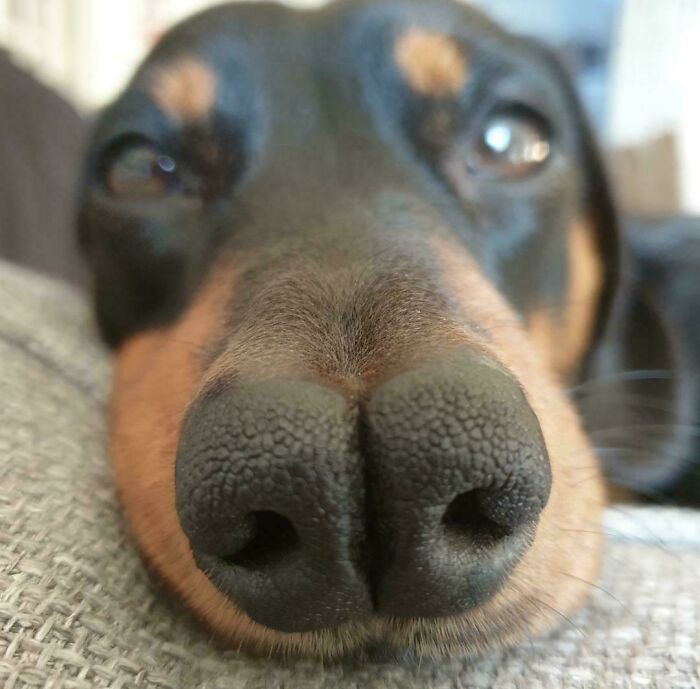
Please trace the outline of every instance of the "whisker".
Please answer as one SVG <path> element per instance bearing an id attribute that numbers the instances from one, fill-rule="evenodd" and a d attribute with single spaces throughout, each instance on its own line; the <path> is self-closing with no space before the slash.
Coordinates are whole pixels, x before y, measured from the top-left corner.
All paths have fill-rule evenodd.
<path id="1" fill-rule="evenodd" d="M 683 424 L 679 423 L 657 424 L 635 424 L 588 431 L 589 436 L 594 437 L 608 435 L 612 433 L 627 432 L 654 434 L 661 434 L 670 430 L 675 430 L 682 429 L 690 433 L 695 436 L 700 436 L 700 427 L 696 424 Z"/>
<path id="2" fill-rule="evenodd" d="M 609 591 L 605 589 L 599 585 L 589 581 L 566 572 L 561 571 L 560 574 L 566 577 L 573 579 L 589 586 L 605 594 L 618 604 L 619 604 L 622 609 L 629 612 L 629 608 L 625 604 Z"/>
<path id="3" fill-rule="evenodd" d="M 684 420 L 691 424 L 696 420 L 694 416 L 685 416 L 680 413 L 676 405 L 651 396 L 646 396 L 636 395 L 617 390 L 610 391 L 591 391 L 586 393 L 587 397 L 574 397 L 573 400 L 578 406 L 585 416 L 586 406 L 590 401 L 592 397 L 595 403 L 604 398 L 607 404 L 613 399 L 616 403 L 622 404 L 625 408 L 632 410 L 637 409 L 645 409 L 664 412 L 672 417 L 680 421 Z"/>
<path id="4" fill-rule="evenodd" d="M 537 597 L 529 595 L 528 598 L 534 605 L 541 605 L 557 615 L 563 620 L 583 638 L 585 638 L 586 634 L 579 626 L 575 624 L 571 618 L 561 611 Z"/>
<path id="5" fill-rule="evenodd" d="M 593 534 L 602 536 L 607 539 L 609 538 L 613 538 L 621 535 L 616 533 L 599 530 L 591 530 L 557 527 L 561 532 L 588 534 Z M 605 555 L 606 559 L 613 562 L 618 566 L 623 568 L 626 567 L 627 563 L 614 555 L 613 555 L 608 548 Z"/>
<path id="6" fill-rule="evenodd" d="M 679 555 L 670 550 L 666 542 L 649 528 L 649 525 L 633 515 L 627 510 L 618 505 L 613 505 L 607 502 L 596 501 L 610 512 L 613 512 L 631 521 L 632 523 L 639 524 L 643 530 L 653 542 L 653 546 L 658 548 L 664 553 L 679 560 Z M 642 545 L 651 545 L 644 540 L 642 536 L 631 536 L 618 530 L 613 530 L 614 532 L 611 537 L 633 542 Z"/>
<path id="7" fill-rule="evenodd" d="M 568 484 L 572 488 L 576 488 L 588 482 L 597 478 L 601 478 L 601 471 L 596 471 L 596 472 L 584 478 Z"/>
<path id="8" fill-rule="evenodd" d="M 661 369 L 656 370 L 652 369 L 640 369 L 627 371 L 591 378 L 579 384 L 568 389 L 569 394 L 570 393 L 584 389 L 592 385 L 607 381 L 629 381 L 633 382 L 642 381 L 667 380 L 673 379 L 674 375 L 674 371 Z"/>
<path id="9" fill-rule="evenodd" d="M 688 457 L 687 453 L 681 450 L 675 450 L 671 448 L 662 449 L 652 449 L 646 446 L 634 446 L 631 442 L 626 446 L 621 445 L 615 446 L 594 446 L 570 455 L 569 462 L 571 462 L 582 455 L 586 455 L 591 451 L 604 462 L 606 457 L 623 457 L 628 456 L 636 459 L 651 458 L 656 464 L 660 460 L 670 460 L 676 462 L 681 461 L 684 466 L 700 465 L 700 458 Z M 577 466 L 573 463 L 567 463 L 567 470 L 571 472 L 591 472 L 589 477 L 594 478 L 600 474 L 594 471 L 595 466 L 591 461 Z M 603 466 L 601 469 L 607 478 L 613 478 L 618 475 Z M 625 438 L 625 440 L 631 441 L 635 438 Z"/>
<path id="10" fill-rule="evenodd" d="M 670 449 L 661 452 L 644 447 L 631 447 L 615 447 L 601 448 L 596 450 L 598 455 L 604 457 L 607 455 L 618 456 L 623 456 L 628 455 L 636 458 L 651 457 L 657 464 L 659 459 L 680 460 L 685 460 L 687 453 L 680 451 L 674 451 Z M 694 461 L 691 457 L 690 462 Z"/>
<path id="11" fill-rule="evenodd" d="M 576 392 L 571 395 L 578 399 L 600 394 L 605 396 L 605 398 L 617 398 L 628 399 L 634 401 L 639 401 L 662 402 L 659 396 L 648 394 L 642 394 L 626 388 L 622 388 L 614 386 L 608 386 L 601 384 L 599 388 L 592 390 L 586 389 Z"/>
<path id="12" fill-rule="evenodd" d="M 598 535 L 607 538 L 619 537 L 623 534 L 613 531 L 607 532 L 601 529 L 578 529 L 563 527 L 556 527 L 561 531 L 565 533 L 574 533 L 592 535 Z"/>

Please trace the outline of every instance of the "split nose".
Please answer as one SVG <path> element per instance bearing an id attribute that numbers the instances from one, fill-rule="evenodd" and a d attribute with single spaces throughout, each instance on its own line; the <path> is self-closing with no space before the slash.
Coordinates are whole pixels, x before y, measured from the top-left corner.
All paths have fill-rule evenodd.
<path id="1" fill-rule="evenodd" d="M 381 386 L 357 413 L 340 393 L 307 382 L 271 382 L 222 388 L 197 400 L 183 427 L 175 475 L 178 515 L 197 562 L 213 583 L 253 620 L 282 632 L 301 632 L 333 627 L 373 614 L 407 617 L 435 617 L 459 614 L 492 597 L 527 549 L 550 491 L 549 463 L 538 422 L 516 380 L 477 353 L 463 352 L 438 363 L 400 375 Z"/>

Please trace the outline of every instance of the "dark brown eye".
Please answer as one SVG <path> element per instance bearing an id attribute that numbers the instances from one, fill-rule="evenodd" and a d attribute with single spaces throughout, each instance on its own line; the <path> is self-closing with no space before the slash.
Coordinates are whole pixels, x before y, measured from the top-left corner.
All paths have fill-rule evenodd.
<path id="1" fill-rule="evenodd" d="M 486 118 L 472 144 L 467 163 L 470 172 L 486 174 L 493 177 L 511 179 L 522 178 L 539 170 L 549 159 L 552 153 L 552 137 L 549 124 L 540 114 L 526 108 L 512 108 L 494 112 Z"/>
<path id="2" fill-rule="evenodd" d="M 175 160 L 151 145 L 144 143 L 138 143 L 120 151 L 107 166 L 105 174 L 105 184 L 111 195 L 121 200 L 130 201 L 154 201 L 182 191 L 182 180 Z"/>

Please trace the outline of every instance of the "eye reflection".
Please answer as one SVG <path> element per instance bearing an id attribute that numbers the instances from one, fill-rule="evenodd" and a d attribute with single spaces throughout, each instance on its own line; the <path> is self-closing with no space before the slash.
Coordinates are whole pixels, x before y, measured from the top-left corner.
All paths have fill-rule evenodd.
<path id="1" fill-rule="evenodd" d="M 177 169 L 177 165 L 173 159 L 167 156 L 159 156 L 157 160 L 158 167 L 163 171 L 167 173 L 175 173 Z"/>
<path id="2" fill-rule="evenodd" d="M 512 141 L 512 134 L 507 125 L 503 124 L 491 126 L 486 132 L 485 141 L 487 146 L 495 152 L 503 154 L 510 148 Z"/>
<path id="3" fill-rule="evenodd" d="M 158 200 L 166 196 L 181 192 L 182 182 L 176 160 L 147 143 L 139 143 L 130 146 L 118 153 L 108 165 L 105 174 L 105 186 L 112 196 L 118 199 L 128 201 L 145 201 Z"/>
<path id="4" fill-rule="evenodd" d="M 473 172 L 481 172 L 495 177 L 508 178 L 517 178 L 532 174 L 541 168 L 550 159 L 552 152 L 552 143 L 550 130 L 547 122 L 534 111 L 517 110 L 498 112 L 490 116 L 482 127 L 469 156 L 468 167 Z"/>

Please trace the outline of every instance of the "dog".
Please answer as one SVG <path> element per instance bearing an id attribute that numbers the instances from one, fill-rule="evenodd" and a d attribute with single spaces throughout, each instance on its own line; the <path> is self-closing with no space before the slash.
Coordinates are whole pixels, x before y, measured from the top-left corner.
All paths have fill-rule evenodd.
<path id="1" fill-rule="evenodd" d="M 596 581 L 602 545 L 601 516 L 606 500 L 604 468 L 616 483 L 641 492 L 666 489 L 689 470 L 694 422 L 698 401 L 689 359 L 700 347 L 692 322 L 693 264 L 683 248 L 684 270 L 658 257 L 670 234 L 623 230 L 595 141 L 565 71 L 545 48 L 504 31 L 472 8 L 449 0 L 339 0 L 320 10 L 297 11 L 266 3 L 224 5 L 195 16 L 165 36 L 95 126 L 86 162 L 78 233 L 94 277 L 96 312 L 102 336 L 117 352 L 110 417 L 111 453 L 122 506 L 146 562 L 208 627 L 232 646 L 258 652 L 337 657 L 377 644 L 418 654 L 483 653 L 549 629 L 580 606 Z M 664 299 L 685 307 L 658 308 Z"/>

